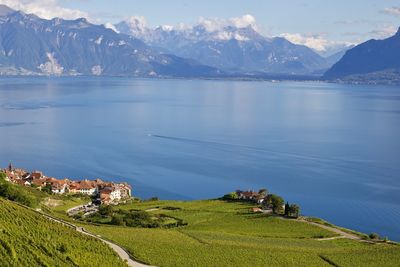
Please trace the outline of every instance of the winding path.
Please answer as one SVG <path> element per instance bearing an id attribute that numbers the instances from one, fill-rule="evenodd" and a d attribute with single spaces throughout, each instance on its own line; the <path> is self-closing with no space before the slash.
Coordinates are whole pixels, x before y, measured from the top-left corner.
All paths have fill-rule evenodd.
<path id="1" fill-rule="evenodd" d="M 122 260 L 126 261 L 127 265 L 131 267 L 155 267 L 153 266 L 148 265 L 132 260 L 127 252 L 121 247 L 116 244 L 102 238 L 88 231 L 82 227 L 79 227 L 69 222 L 51 215 L 41 212 L 43 211 L 33 209 L 27 206 L 23 205 L 19 203 L 13 202 L 14 203 L 25 208 L 33 211 L 52 221 L 54 221 L 62 224 L 72 228 L 79 232 L 80 233 L 90 236 L 99 240 L 106 244 L 113 249 Z"/>
<path id="2" fill-rule="evenodd" d="M 116 244 L 104 239 L 99 236 L 92 233 L 88 231 L 84 228 L 83 227 L 79 227 L 71 223 L 66 221 L 42 212 L 36 211 L 40 214 L 48 219 L 65 225 L 70 227 L 83 234 L 90 236 L 99 240 L 103 242 L 113 249 L 118 255 L 122 260 L 126 261 L 127 265 L 131 267 L 150 267 L 150 265 L 148 265 L 132 260 L 127 252 L 121 247 Z"/>
<path id="3" fill-rule="evenodd" d="M 324 241 L 338 239 L 344 238 L 358 241 L 362 242 L 371 243 L 376 243 L 376 242 L 369 240 L 362 239 L 361 237 L 355 234 L 350 233 L 334 227 L 321 224 L 313 222 L 308 221 L 303 219 L 298 219 L 297 221 L 310 224 L 327 230 L 335 233 L 339 235 L 339 236 L 324 238 L 320 238 L 316 240 L 320 241 Z"/>

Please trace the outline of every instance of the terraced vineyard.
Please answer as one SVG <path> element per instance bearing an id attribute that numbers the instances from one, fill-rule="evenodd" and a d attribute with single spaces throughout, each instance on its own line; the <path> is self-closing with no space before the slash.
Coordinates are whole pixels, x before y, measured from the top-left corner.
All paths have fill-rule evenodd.
<path id="1" fill-rule="evenodd" d="M 127 266 L 108 246 L 97 240 L 81 234 L 68 227 L 44 218 L 40 215 L 34 212 L 7 200 L 0 198 L 0 266 L 6 267 L 23 266 L 94 266 Z"/>
<path id="2" fill-rule="evenodd" d="M 376 244 L 344 239 L 325 240 L 321 241 L 316 239 L 324 237 L 334 237 L 336 234 L 322 228 L 302 222 L 254 214 L 249 212 L 249 205 L 242 203 L 230 203 L 216 200 L 187 202 L 167 201 L 134 203 L 119 207 L 125 209 L 140 209 L 155 213 L 162 213 L 188 221 L 188 226 L 171 229 L 152 229 L 125 227 L 85 225 L 85 228 L 119 244 L 127 249 L 131 255 L 140 260 L 153 265 L 162 266 L 330 266 L 399 266 L 400 258 L 400 246 L 381 243 Z"/>

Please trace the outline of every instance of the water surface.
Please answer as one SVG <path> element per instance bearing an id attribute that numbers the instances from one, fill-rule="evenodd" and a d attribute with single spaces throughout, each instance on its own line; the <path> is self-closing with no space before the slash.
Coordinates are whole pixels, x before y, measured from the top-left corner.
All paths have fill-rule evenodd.
<path id="1" fill-rule="evenodd" d="M 5 167 L 10 160 L 16 165 L 30 169 L 43 170 L 48 176 L 93 179 L 98 177 L 107 179 L 128 181 L 133 185 L 135 194 L 143 198 L 154 196 L 171 199 L 189 199 L 214 198 L 236 189 L 256 189 L 264 187 L 285 197 L 290 202 L 300 203 L 304 214 L 319 216 L 336 224 L 369 233 L 376 232 L 400 241 L 400 134 L 400 88 L 379 86 L 356 86 L 320 83 L 213 81 L 191 80 L 159 80 L 108 78 L 1 78 L 0 83 L 0 164 Z"/>

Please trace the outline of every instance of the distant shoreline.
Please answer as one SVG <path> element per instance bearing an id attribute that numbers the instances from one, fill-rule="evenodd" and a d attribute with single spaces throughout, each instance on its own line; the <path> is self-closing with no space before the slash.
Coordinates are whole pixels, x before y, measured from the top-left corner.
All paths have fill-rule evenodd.
<path id="1" fill-rule="evenodd" d="M 328 83 L 335 84 L 358 85 L 381 86 L 400 86 L 400 80 L 377 81 L 361 80 L 351 80 L 341 79 L 331 80 L 325 79 L 321 76 L 299 75 L 272 75 L 268 74 L 264 75 L 237 75 L 215 76 L 158 76 L 154 77 L 150 76 L 138 76 L 116 75 L 104 75 L 100 76 L 88 75 L 38 75 L 0 75 L 0 79 L 37 78 L 46 78 L 50 79 L 67 78 L 92 78 L 96 79 L 109 78 L 117 78 L 155 80 L 190 80 L 223 81 L 261 82 L 305 82 Z"/>

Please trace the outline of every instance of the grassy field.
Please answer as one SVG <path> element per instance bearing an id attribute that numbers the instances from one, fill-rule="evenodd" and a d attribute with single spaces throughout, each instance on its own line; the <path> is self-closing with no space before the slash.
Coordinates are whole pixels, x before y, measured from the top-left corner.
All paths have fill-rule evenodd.
<path id="1" fill-rule="evenodd" d="M 49 220 L 34 212 L 7 200 L 0 198 L 0 266 L 17 266 L 91 266 L 95 267 L 100 266 L 127 266 L 107 245 L 97 240 L 81 234 L 72 229 L 55 222 Z"/>
<path id="2" fill-rule="evenodd" d="M 127 227 L 84 225 L 87 229 L 121 245 L 135 258 L 146 263 L 161 266 L 327 266 L 331 265 L 340 266 L 400 266 L 400 245 L 374 244 L 343 239 L 319 241 L 315 238 L 336 236 L 336 234 L 316 226 L 293 220 L 288 220 L 277 217 L 269 217 L 249 212 L 250 204 L 242 203 L 232 203 L 216 200 L 185 202 L 171 201 L 137 202 L 118 207 L 127 210 L 133 209 L 146 210 L 152 213 L 160 213 L 179 218 L 188 222 L 188 226 L 170 229 L 152 229 Z"/>

